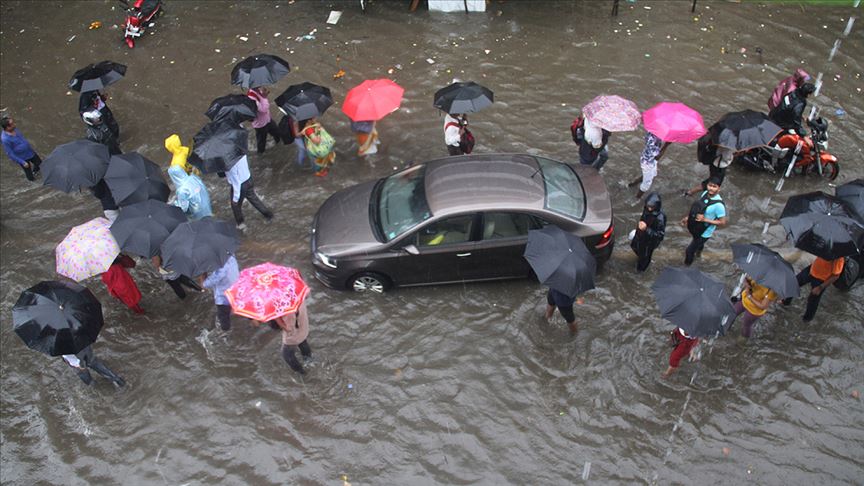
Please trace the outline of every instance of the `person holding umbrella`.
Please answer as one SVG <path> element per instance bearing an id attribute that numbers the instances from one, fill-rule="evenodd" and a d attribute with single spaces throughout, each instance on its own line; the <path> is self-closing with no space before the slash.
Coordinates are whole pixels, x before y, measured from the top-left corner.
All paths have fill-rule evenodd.
<path id="1" fill-rule="evenodd" d="M 82 118 L 87 125 L 86 134 L 86 139 L 105 145 L 109 150 L 110 155 L 118 155 L 122 153 L 121 149 L 116 137 L 113 132 L 104 122 L 100 111 L 95 109 L 82 114 Z"/>
<path id="2" fill-rule="evenodd" d="M 792 130 L 799 135 L 803 136 L 808 135 L 803 125 L 804 113 L 807 103 L 807 98 L 816 91 L 815 85 L 811 83 L 804 83 L 799 86 L 791 93 L 784 96 L 779 104 L 769 112 L 769 118 L 785 130 Z"/>
<path id="3" fill-rule="evenodd" d="M 119 207 L 114 199 L 110 190 L 104 179 L 100 179 L 98 183 L 90 187 L 89 189 L 93 196 L 100 201 L 104 216 L 112 223 L 119 217 Z"/>
<path id="4" fill-rule="evenodd" d="M 752 335 L 753 324 L 770 308 L 771 304 L 779 298 L 785 296 L 793 297 L 798 295 L 798 286 L 792 266 L 776 252 L 760 244 L 733 244 L 733 261 L 745 272 L 742 276 L 743 290 L 739 299 L 734 300 L 735 317 L 744 314 L 741 333 L 743 337 L 748 338 Z"/>
<path id="5" fill-rule="evenodd" d="M 115 139 L 119 140 L 120 132 L 119 125 L 114 117 L 112 112 L 105 102 L 107 98 L 102 92 L 95 90 L 81 93 L 79 100 L 79 114 L 83 117 L 84 113 L 95 110 L 99 112 L 101 117 Z"/>
<path id="6" fill-rule="evenodd" d="M 24 172 L 28 181 L 35 181 L 35 176 L 39 174 L 40 170 L 41 159 L 27 140 L 18 132 L 13 118 L 4 116 L 0 121 L 0 128 L 2 128 L 2 132 L 0 136 L 4 150 L 9 158 L 20 166 Z"/>
<path id="7" fill-rule="evenodd" d="M 603 166 L 608 158 L 606 147 L 611 132 L 629 131 L 634 130 L 638 127 L 642 117 L 635 103 L 616 95 L 599 95 L 581 109 L 584 116 L 584 141 L 580 146 L 580 162 L 586 165 L 591 164 L 597 171 Z"/>
<path id="8" fill-rule="evenodd" d="M 358 156 L 365 156 L 374 154 L 378 151 L 377 147 L 380 143 L 376 126 L 376 121 L 351 121 L 350 127 L 357 140 L 358 146 Z"/>
<path id="9" fill-rule="evenodd" d="M 279 130 L 276 124 L 272 119 L 270 113 L 270 103 L 267 97 L 269 94 L 269 89 L 263 86 L 248 89 L 247 97 L 254 101 L 257 107 L 257 115 L 251 123 L 256 132 L 257 148 L 258 155 L 265 153 L 267 134 L 271 135 L 276 143 L 279 143 L 281 139 Z"/>
<path id="10" fill-rule="evenodd" d="M 104 61 L 94 64 L 90 64 L 74 73 L 68 84 L 70 89 L 81 92 L 79 99 L 79 114 L 81 115 L 94 109 L 100 112 L 100 116 L 105 122 L 115 138 L 119 140 L 120 133 L 119 126 L 105 102 L 107 98 L 100 90 L 121 80 L 125 75 L 128 66 L 110 61 Z"/>
<path id="11" fill-rule="evenodd" d="M 112 371 L 94 355 L 91 346 L 96 340 L 104 322 L 101 304 L 88 288 L 73 282 L 43 281 L 21 293 L 12 310 L 13 330 L 29 348 L 39 351 L 50 356 L 61 356 L 67 364 L 75 368 L 81 380 L 88 385 L 93 381 L 88 368 L 90 367 L 119 387 L 125 386 L 125 380 Z"/>
<path id="12" fill-rule="evenodd" d="M 464 131 L 468 126 L 468 121 L 467 114 L 454 114 L 446 113 L 444 120 L 444 134 L 445 144 L 448 150 L 448 154 L 452 156 L 466 154 L 463 150 L 462 141 Z"/>
<path id="13" fill-rule="evenodd" d="M 116 298 L 131 310 L 137 314 L 144 314 L 144 310 L 140 305 L 142 295 L 136 283 L 126 270 L 128 268 L 135 268 L 136 264 L 134 260 L 128 256 L 123 254 L 119 254 L 107 271 L 101 274 L 101 279 L 112 296 Z"/>
<path id="14" fill-rule="evenodd" d="M 247 155 L 243 155 L 238 162 L 225 172 L 226 179 L 230 187 L 230 202 L 232 211 L 239 231 L 243 231 L 246 229 L 245 220 L 242 210 L 243 201 L 248 199 L 252 206 L 262 214 L 268 223 L 273 219 L 274 215 L 273 211 L 268 207 L 264 203 L 256 193 L 248 163 Z"/>
<path id="15" fill-rule="evenodd" d="M 689 355 L 692 359 L 696 359 L 695 347 L 699 344 L 699 337 L 718 336 L 724 333 L 726 324 L 734 317 L 734 310 L 724 287 L 723 283 L 695 269 L 670 267 L 665 269 L 652 286 L 653 292 L 662 316 L 676 326 L 670 336 L 673 349 L 670 354 L 668 368 L 661 374 L 665 378 L 671 376 L 678 368 L 682 359 Z"/>
<path id="16" fill-rule="evenodd" d="M 433 99 L 433 106 L 445 113 L 444 127 L 445 141 L 449 155 L 455 155 L 470 154 L 473 150 L 475 142 L 474 136 L 468 128 L 467 114 L 478 112 L 494 103 L 494 93 L 489 89 L 472 81 L 464 82 L 454 79 L 452 83 L 436 92 Z"/>
<path id="17" fill-rule="evenodd" d="M 214 301 L 216 308 L 216 324 L 224 331 L 230 330 L 231 326 L 231 313 L 232 309 L 228 297 L 224 294 L 239 278 L 240 273 L 237 261 L 234 255 L 231 255 L 220 268 L 211 273 L 202 273 L 198 278 L 201 287 L 212 290 L 214 297 Z"/>
<path id="18" fill-rule="evenodd" d="M 366 80 L 348 91 L 342 110 L 351 120 L 351 130 L 355 134 L 358 144 L 358 156 L 365 156 L 377 153 L 377 145 L 380 143 L 375 123 L 399 108 L 405 90 L 390 79 L 382 78 L 383 79 Z"/>

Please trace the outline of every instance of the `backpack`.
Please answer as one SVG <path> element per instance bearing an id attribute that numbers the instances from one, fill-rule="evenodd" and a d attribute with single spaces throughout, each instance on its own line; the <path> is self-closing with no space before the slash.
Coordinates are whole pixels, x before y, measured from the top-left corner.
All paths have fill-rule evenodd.
<path id="1" fill-rule="evenodd" d="M 699 214 L 704 214 L 707 208 L 715 204 L 723 204 L 722 200 L 711 199 L 706 190 L 700 195 L 699 199 L 693 202 L 690 209 L 687 220 L 687 228 L 691 235 L 695 237 L 700 237 L 708 227 L 710 224 L 703 221 L 696 221 L 695 217 Z"/>
<path id="2" fill-rule="evenodd" d="M 309 154 L 316 159 L 326 157 L 332 150 L 335 142 L 332 136 L 319 124 L 314 124 L 306 127 L 307 128 L 314 128 L 315 132 L 320 138 L 320 142 L 317 144 L 313 143 L 310 137 L 304 132 L 304 136 L 306 137 L 305 144 L 306 149 Z"/>
<path id="3" fill-rule="evenodd" d="M 578 117 L 573 120 L 570 127 L 571 135 L 573 140 L 577 145 L 581 145 L 584 140 L 584 117 Z"/>
<path id="4" fill-rule="evenodd" d="M 697 160 L 704 165 L 711 165 L 717 157 L 717 145 L 714 145 L 711 141 L 712 136 L 710 131 L 698 139 L 697 146 Z"/>
<path id="5" fill-rule="evenodd" d="M 466 126 L 462 133 L 460 143 L 460 149 L 463 154 L 469 154 L 472 152 L 475 145 L 475 138 L 468 128 Z"/>

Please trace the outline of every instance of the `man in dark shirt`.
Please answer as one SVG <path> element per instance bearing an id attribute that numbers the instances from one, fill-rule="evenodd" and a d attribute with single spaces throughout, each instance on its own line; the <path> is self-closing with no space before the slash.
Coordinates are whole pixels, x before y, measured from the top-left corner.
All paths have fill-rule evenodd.
<path id="1" fill-rule="evenodd" d="M 803 136 L 807 134 L 802 122 L 809 95 L 815 92 L 815 86 L 810 83 L 804 83 L 791 93 L 783 97 L 782 102 L 770 112 L 769 118 L 785 130 L 793 130 L 799 135 Z"/>

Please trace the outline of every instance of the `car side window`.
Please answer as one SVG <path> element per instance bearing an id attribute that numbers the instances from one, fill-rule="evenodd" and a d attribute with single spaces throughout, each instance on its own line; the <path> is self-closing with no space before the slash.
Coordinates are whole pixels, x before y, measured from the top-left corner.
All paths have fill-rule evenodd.
<path id="1" fill-rule="evenodd" d="M 430 247 L 467 242 L 471 240 L 474 219 L 474 215 L 463 215 L 449 218 L 432 223 L 419 231 L 417 235 L 417 245 L 421 247 Z"/>
<path id="2" fill-rule="evenodd" d="M 522 237 L 527 236 L 529 229 L 534 229 L 536 224 L 529 215 L 517 213 L 491 212 L 484 214 L 484 220 L 482 238 L 484 240 L 490 240 L 504 238 Z"/>

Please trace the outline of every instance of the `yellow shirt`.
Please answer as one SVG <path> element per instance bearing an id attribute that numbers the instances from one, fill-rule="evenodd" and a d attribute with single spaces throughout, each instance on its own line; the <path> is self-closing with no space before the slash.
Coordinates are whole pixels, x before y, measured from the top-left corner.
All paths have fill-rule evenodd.
<path id="1" fill-rule="evenodd" d="M 756 316 L 760 316 L 764 314 L 766 310 L 761 309 L 752 302 L 755 301 L 761 301 L 767 296 L 770 303 L 777 299 L 777 294 L 772 290 L 766 287 L 750 281 L 750 285 L 752 293 L 745 289 L 742 293 L 742 303 L 747 311 Z"/>

